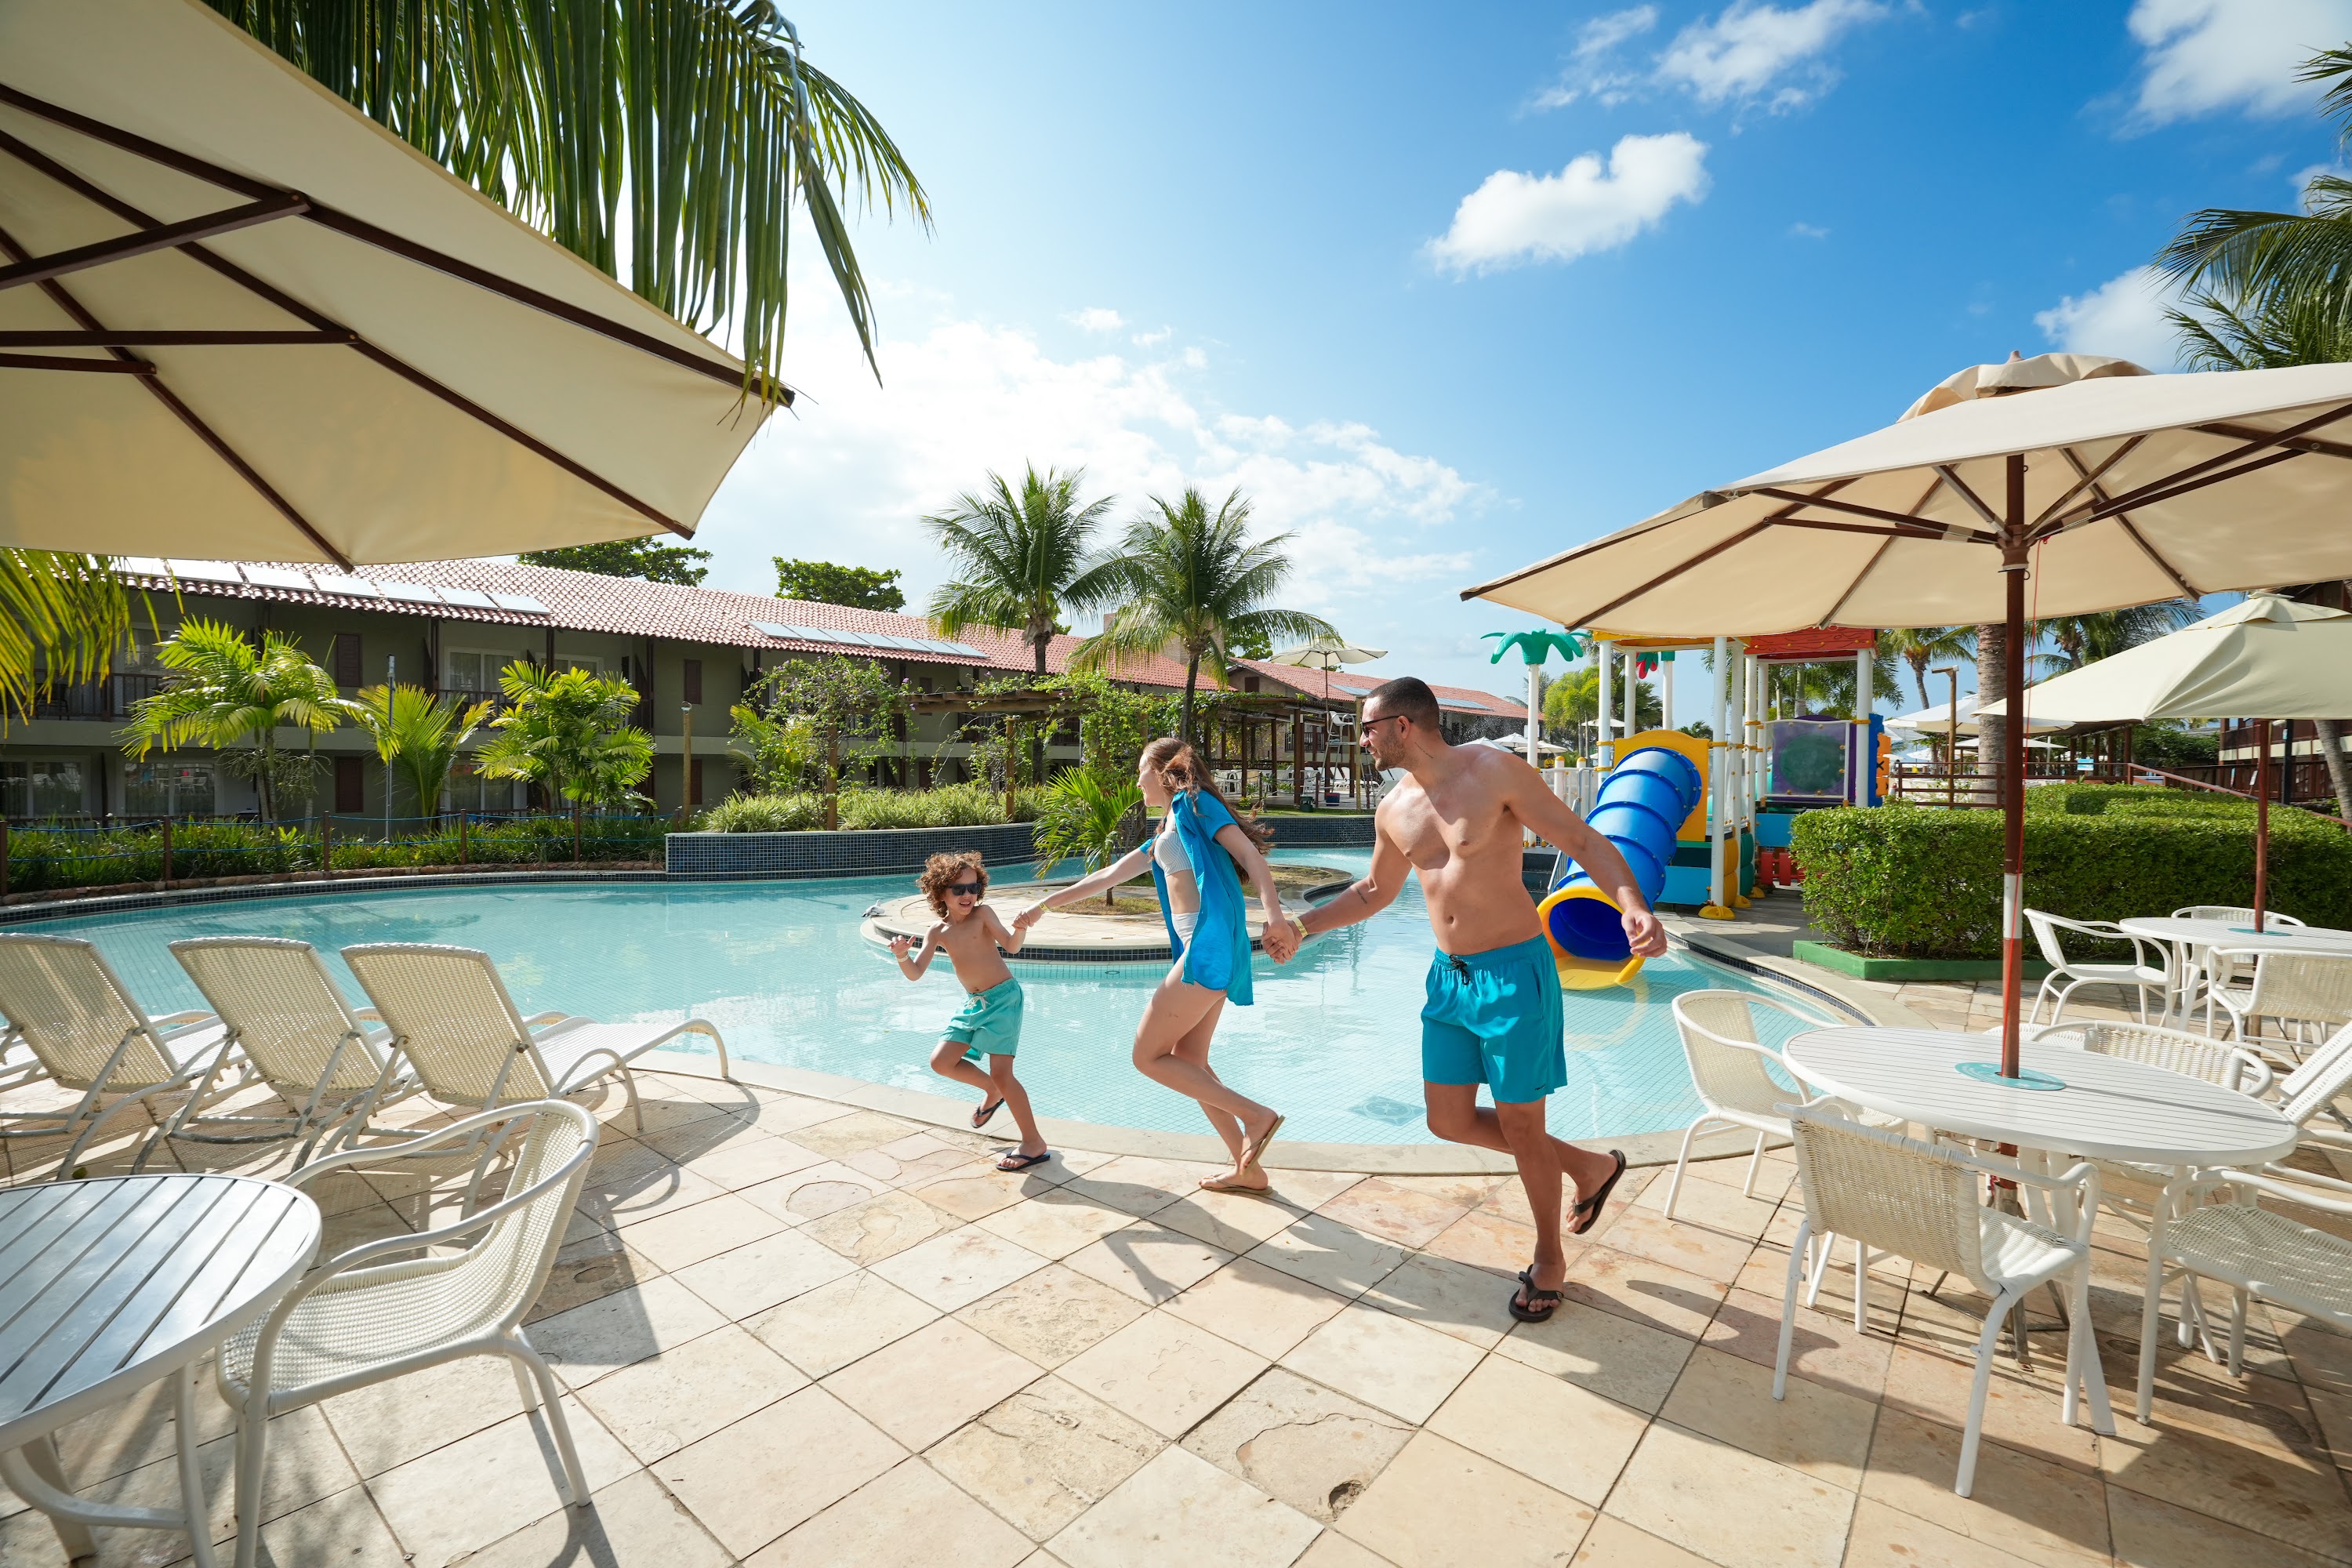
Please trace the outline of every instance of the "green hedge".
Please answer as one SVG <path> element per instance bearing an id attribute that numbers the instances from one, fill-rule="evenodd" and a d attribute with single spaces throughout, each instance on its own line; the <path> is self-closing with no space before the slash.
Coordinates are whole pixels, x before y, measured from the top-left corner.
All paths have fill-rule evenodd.
<path id="1" fill-rule="evenodd" d="M 973 782 L 908 791 L 871 788 L 845 788 L 838 797 L 838 824 L 845 830 L 973 826 L 1004 823 L 1006 817 L 1002 792 Z M 735 833 L 809 831 L 824 827 L 824 797 L 813 791 L 732 796 L 704 814 L 698 825 L 705 830 Z M 1016 793 L 1013 820 L 1034 821 L 1040 815 L 1045 791 L 1024 787 Z"/>
<path id="2" fill-rule="evenodd" d="M 1836 945 L 1867 955 L 1930 958 L 1998 957 L 2002 820 L 1997 812 L 1895 805 L 1828 809 L 1800 815 L 1792 827 L 1807 917 Z M 2070 805 L 2054 786 L 2028 795 L 2053 795 L 2026 814 L 2026 905 L 2082 921 L 2162 915 L 2191 903 L 2250 904 L 2253 882 L 2253 809 L 2216 796 L 2217 808 L 2147 801 L 2121 809 L 2113 802 L 2089 815 Z M 2302 813 L 2273 809 L 2269 881 L 2269 906 L 2319 926 L 2352 928 L 2352 835 Z M 2155 797 L 2173 793 L 2118 788 L 2112 793 Z"/>

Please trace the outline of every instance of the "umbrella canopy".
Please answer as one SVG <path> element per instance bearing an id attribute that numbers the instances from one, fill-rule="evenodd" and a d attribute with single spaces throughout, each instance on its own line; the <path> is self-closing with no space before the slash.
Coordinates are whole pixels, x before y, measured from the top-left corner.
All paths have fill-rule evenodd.
<path id="1" fill-rule="evenodd" d="M 1277 651 L 1270 656 L 1267 662 L 1331 671 L 1344 665 L 1372 661 L 1387 656 L 1387 650 L 1361 647 L 1331 636 L 1320 636 L 1297 647 Z"/>
<path id="2" fill-rule="evenodd" d="M 1600 623 L 1642 636 L 1758 635 L 1832 624 L 1880 627 L 1997 622 L 2006 626 L 2007 689 L 2022 691 L 2028 617 L 2091 613 L 2182 595 L 2352 575 L 2352 531 L 2342 521 L 2352 498 L 2352 363 L 2162 376 L 2092 356 L 2043 356 L 1952 377 L 1941 385 L 1955 400 L 1872 433 L 1685 501 L 1641 523 L 1464 592 L 1573 626 Z M 2024 754 L 2022 726 L 2003 725 L 2004 819 L 2002 1071 L 2015 1076 L 2021 1019 Z"/>
<path id="3" fill-rule="evenodd" d="M 710 495 L 765 416 L 739 361 L 502 210 L 196 0 L 110 0 L 104 5 L 0 0 L 0 545 L 120 554 L 363 563 L 483 555 L 692 530 Z"/>
<path id="4" fill-rule="evenodd" d="M 2023 694 L 2029 723 L 2259 717 L 2273 720 L 2338 718 L 2352 712 L 2352 613 L 2258 594 L 2194 625 L 2046 680 Z M 2006 702 L 1985 704 L 1987 714 L 2006 713 Z"/>
<path id="5" fill-rule="evenodd" d="M 1951 703 L 1939 704 L 1885 720 L 1885 728 L 1922 731 L 1939 736 L 1955 727 L 1962 733 L 1974 733 L 1979 727 L 1977 698 L 1972 694 L 1960 697 L 1958 706 L 1958 720 L 1956 727 L 1950 717 Z M 2056 721 L 2045 721 L 2039 713 L 2033 713 L 2027 720 L 2029 731 L 2060 727 Z"/>
<path id="6" fill-rule="evenodd" d="M 2030 749 L 2049 750 L 2058 749 L 2053 742 L 2037 739 L 2029 738 L 2022 743 Z M 1980 749 L 1981 737 L 1973 736 L 1957 742 L 1959 750 Z"/>

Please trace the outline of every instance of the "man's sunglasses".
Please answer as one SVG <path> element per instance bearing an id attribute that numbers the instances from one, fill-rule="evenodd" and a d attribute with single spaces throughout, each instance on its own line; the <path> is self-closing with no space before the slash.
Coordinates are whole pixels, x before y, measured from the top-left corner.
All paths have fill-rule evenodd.
<path id="1" fill-rule="evenodd" d="M 1363 733 L 1368 736 L 1376 726 L 1383 723 L 1401 721 L 1408 716 L 1401 714 L 1392 714 L 1364 721 L 1362 727 Z"/>
<path id="2" fill-rule="evenodd" d="M 946 893 L 952 896 L 961 896 L 977 897 L 982 890 L 982 884 L 976 881 L 951 884 L 945 889 Z"/>

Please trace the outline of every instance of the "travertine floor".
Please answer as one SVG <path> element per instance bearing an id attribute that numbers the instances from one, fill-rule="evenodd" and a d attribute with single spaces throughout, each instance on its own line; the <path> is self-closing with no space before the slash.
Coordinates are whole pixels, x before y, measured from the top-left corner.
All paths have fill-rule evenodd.
<path id="1" fill-rule="evenodd" d="M 1869 1279 L 1867 1332 L 1850 1327 L 1852 1276 L 1841 1270 L 1801 1321 L 1789 1401 L 1771 1401 L 1769 1362 L 1796 1205 L 1787 1157 L 1768 1158 L 1752 1200 L 1738 1161 L 1697 1168 L 1669 1223 L 1661 1173 L 1636 1171 L 1572 1263 L 1570 1302 L 1546 1326 L 1515 1326 L 1504 1308 L 1531 1237 L 1515 1182 L 1278 1173 L 1274 1201 L 1198 1194 L 1196 1168 L 1074 1153 L 1024 1177 L 992 1173 L 993 1141 L 715 1079 L 648 1079 L 647 1131 L 635 1136 L 614 1095 L 583 1206 L 528 1333 L 558 1365 L 595 1496 L 590 1510 L 562 1509 L 546 1464 L 548 1440 L 498 1363 L 458 1363 L 280 1417 L 267 1498 L 266 1547 L 278 1564 L 508 1568 L 563 1564 L 950 1564 L 955 1568 L 1440 1564 L 2126 1564 L 2274 1568 L 2352 1559 L 2352 1339 L 2258 1307 L 2243 1381 L 2168 1344 L 2155 1427 L 2128 1419 L 2140 1263 L 2120 1226 L 2100 1255 L 2095 1314 L 2119 1408 L 2116 1437 L 2058 1424 L 2054 1337 L 2029 1373 L 2001 1363 L 1973 1500 L 1950 1491 L 1977 1321 L 1966 1287 L 1888 1266 Z M 151 1397 L 65 1434 L 72 1479 L 100 1499 L 158 1499 L 174 1487 L 168 1400 Z M 330 1250 L 409 1226 L 411 1198 L 346 1177 L 326 1189 Z M 45 1520 L 0 1493 L 0 1563 L 39 1568 L 62 1563 Z M 176 1561 L 177 1537 L 101 1531 L 106 1563 Z M 226 1472 L 227 1411 L 206 1401 L 213 1474 Z"/>

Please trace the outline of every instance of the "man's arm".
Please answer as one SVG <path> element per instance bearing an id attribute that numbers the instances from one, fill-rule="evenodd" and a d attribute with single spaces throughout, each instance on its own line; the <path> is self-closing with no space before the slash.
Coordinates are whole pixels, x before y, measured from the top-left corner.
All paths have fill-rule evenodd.
<path id="1" fill-rule="evenodd" d="M 1393 902 L 1411 867 L 1402 849 L 1387 833 L 1385 813 L 1375 813 L 1376 838 L 1371 866 L 1366 876 L 1335 897 L 1311 909 L 1295 922 L 1302 934 L 1313 934 L 1364 921 Z"/>
<path id="2" fill-rule="evenodd" d="M 1620 851 L 1555 795 L 1534 768 L 1521 759 L 1504 757 L 1505 799 L 1515 818 L 1539 837 L 1567 853 L 1619 907 L 1632 953 L 1643 958 L 1661 956 L 1666 950 L 1666 936 Z"/>

